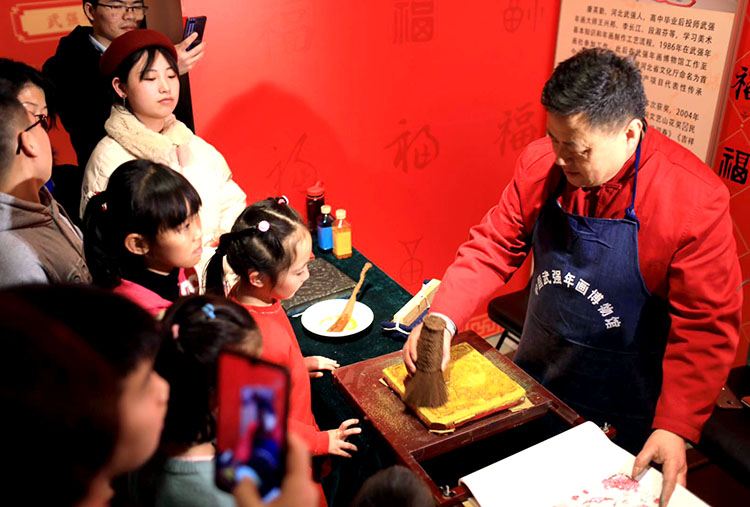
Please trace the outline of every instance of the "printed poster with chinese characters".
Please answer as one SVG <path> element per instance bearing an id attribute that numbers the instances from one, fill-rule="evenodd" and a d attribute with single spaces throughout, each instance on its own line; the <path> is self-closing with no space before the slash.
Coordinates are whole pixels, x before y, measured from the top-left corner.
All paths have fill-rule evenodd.
<path id="1" fill-rule="evenodd" d="M 713 159 L 719 131 L 721 113 L 730 76 L 728 63 L 732 62 L 741 18 L 735 14 L 744 7 L 744 0 L 562 0 L 555 61 L 559 63 L 584 48 L 603 47 L 632 58 L 641 71 L 648 101 L 647 123 L 689 149 L 709 165 Z"/>
<path id="2" fill-rule="evenodd" d="M 29 43 L 52 41 L 56 41 L 62 36 L 67 34 L 80 24 L 85 26 L 89 24 L 82 9 L 81 1 L 71 0 L 49 0 L 47 1 L 23 1 L 15 3 L 10 6 L 10 16 L 14 34 L 18 41 Z"/>

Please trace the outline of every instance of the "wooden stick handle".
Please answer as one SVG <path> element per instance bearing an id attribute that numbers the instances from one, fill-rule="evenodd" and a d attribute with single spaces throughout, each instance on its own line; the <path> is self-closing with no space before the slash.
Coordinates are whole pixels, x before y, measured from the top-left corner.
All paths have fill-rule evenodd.
<path id="1" fill-rule="evenodd" d="M 327 331 L 332 332 L 337 332 L 341 331 L 345 328 L 351 317 L 356 299 L 357 294 L 363 284 L 366 273 L 373 265 L 368 261 L 363 267 L 358 281 L 354 288 L 352 293 L 345 306 L 343 311 L 333 325 L 329 327 Z"/>
<path id="2" fill-rule="evenodd" d="M 371 262 L 367 262 L 363 267 L 361 271 L 359 280 L 355 286 L 342 314 L 343 315 L 348 315 L 347 322 L 351 315 L 355 303 L 356 301 L 356 297 L 364 282 L 366 273 L 372 266 Z"/>

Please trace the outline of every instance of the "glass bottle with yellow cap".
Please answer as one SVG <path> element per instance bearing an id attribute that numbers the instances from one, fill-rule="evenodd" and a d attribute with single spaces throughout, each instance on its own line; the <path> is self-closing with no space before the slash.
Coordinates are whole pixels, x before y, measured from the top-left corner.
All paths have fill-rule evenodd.
<path id="1" fill-rule="evenodd" d="M 339 259 L 347 258 L 352 256 L 351 227 L 348 221 L 346 221 L 347 214 L 345 209 L 337 209 L 335 214 L 336 220 L 333 226 L 333 252 L 335 257 Z"/>

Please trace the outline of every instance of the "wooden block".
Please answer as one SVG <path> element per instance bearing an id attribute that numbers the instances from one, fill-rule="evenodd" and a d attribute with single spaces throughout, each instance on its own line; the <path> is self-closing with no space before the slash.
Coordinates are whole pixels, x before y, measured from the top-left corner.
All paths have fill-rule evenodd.
<path id="1" fill-rule="evenodd" d="M 420 289 L 421 290 L 393 316 L 393 322 L 397 322 L 409 326 L 431 305 L 437 290 L 441 282 L 436 279 L 432 279 Z"/>

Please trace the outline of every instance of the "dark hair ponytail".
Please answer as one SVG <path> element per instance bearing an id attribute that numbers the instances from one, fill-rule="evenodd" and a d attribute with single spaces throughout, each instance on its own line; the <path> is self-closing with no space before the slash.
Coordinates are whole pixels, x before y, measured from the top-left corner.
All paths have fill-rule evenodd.
<path id="1" fill-rule="evenodd" d="M 294 235 L 307 230 L 301 217 L 289 204 L 285 197 L 269 198 L 255 203 L 244 210 L 236 220 L 231 232 L 222 235 L 216 252 L 210 261 L 206 270 L 206 287 L 213 291 L 223 290 L 222 284 L 223 274 L 223 259 L 225 255 L 232 270 L 245 280 L 249 271 L 255 270 L 269 277 L 273 284 L 277 282 L 278 276 L 294 262 L 294 248 L 291 239 Z"/>
<path id="2" fill-rule="evenodd" d="M 92 197 L 86 207 L 83 219 L 84 241 L 84 254 L 95 285 L 110 289 L 120 284 L 122 277 L 133 270 L 142 269 L 144 264 L 143 256 L 132 253 L 125 248 L 125 238 L 133 232 L 154 240 L 159 232 L 175 228 L 197 212 L 201 205 L 200 195 L 184 176 L 161 164 L 147 160 L 137 159 L 122 164 L 111 174 L 106 190 Z"/>
<path id="3" fill-rule="evenodd" d="M 109 216 L 106 212 L 106 190 L 91 197 L 86 207 L 83 219 L 84 243 L 84 254 L 95 285 L 106 288 L 112 288 L 120 284 L 121 267 L 118 257 L 110 253 L 118 250 L 116 245 L 111 243 L 115 235 L 107 234 L 111 227 L 107 220 Z"/>
<path id="4" fill-rule="evenodd" d="M 213 416 L 216 390 L 217 364 L 219 354 L 227 348 L 238 350 L 251 356 L 259 357 L 262 344 L 258 328 L 250 314 L 241 306 L 222 297 L 209 295 L 199 296 L 195 295 L 178 300 L 167 311 L 162 322 L 165 335 L 163 343 L 155 362 L 155 370 L 170 383 L 170 399 L 161 441 L 173 446 L 184 447 L 212 441 L 215 436 L 215 420 Z"/>

